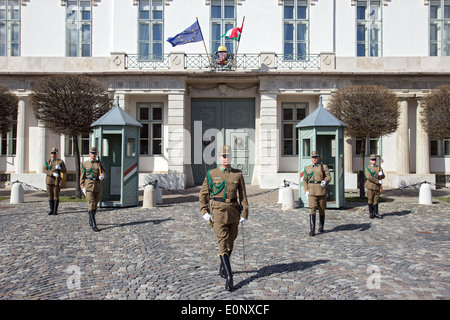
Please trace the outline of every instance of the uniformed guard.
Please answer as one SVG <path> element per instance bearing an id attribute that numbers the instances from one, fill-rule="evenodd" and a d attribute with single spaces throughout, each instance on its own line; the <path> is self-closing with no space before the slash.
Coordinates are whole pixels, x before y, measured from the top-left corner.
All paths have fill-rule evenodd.
<path id="1" fill-rule="evenodd" d="M 368 200 L 369 214 L 370 219 L 374 219 L 375 217 L 380 219 L 384 218 L 378 213 L 378 203 L 383 181 L 382 180 L 385 176 L 381 167 L 376 164 L 377 159 L 375 154 L 370 154 L 370 165 L 365 167 L 365 175 L 366 181 L 364 185 L 366 189 L 367 196 Z"/>
<path id="2" fill-rule="evenodd" d="M 319 232 L 324 232 L 325 213 L 326 205 L 326 189 L 328 184 L 331 180 L 331 177 L 329 173 L 328 166 L 322 163 L 319 163 L 319 153 L 316 151 L 311 151 L 312 165 L 306 166 L 304 170 L 303 183 L 303 188 L 309 203 L 310 211 L 309 219 L 310 225 L 310 236 L 315 236 L 316 214 L 317 208 L 319 212 Z"/>
<path id="3" fill-rule="evenodd" d="M 95 216 L 97 209 L 98 202 L 99 202 L 101 197 L 102 185 L 101 181 L 105 179 L 106 176 L 104 167 L 97 157 L 98 152 L 96 147 L 91 147 L 89 155 L 90 155 L 90 160 L 84 161 L 81 165 L 81 170 L 80 185 L 86 197 L 88 203 L 89 223 L 93 230 L 93 231 L 97 232 L 99 231 L 96 224 Z"/>
<path id="4" fill-rule="evenodd" d="M 43 171 L 46 175 L 46 187 L 49 199 L 49 205 L 50 209 L 48 213 L 50 215 L 57 215 L 58 211 L 59 201 L 59 197 L 61 185 L 61 173 L 67 173 L 66 167 L 64 161 L 57 158 L 58 152 L 58 148 L 52 148 L 51 153 L 50 159 L 45 160 Z"/>
<path id="5" fill-rule="evenodd" d="M 231 168 L 232 156 L 231 147 L 226 145 L 221 148 L 219 155 L 221 163 L 220 167 L 208 171 L 200 191 L 199 198 L 202 216 L 208 223 L 212 223 L 214 231 L 218 240 L 220 261 L 219 275 L 226 279 L 225 289 L 229 291 L 233 290 L 233 279 L 230 261 L 230 256 L 232 252 L 235 240 L 238 234 L 238 223 L 244 223 L 248 218 L 248 203 L 245 184 L 241 170 Z M 210 200 L 213 201 L 210 207 Z"/>

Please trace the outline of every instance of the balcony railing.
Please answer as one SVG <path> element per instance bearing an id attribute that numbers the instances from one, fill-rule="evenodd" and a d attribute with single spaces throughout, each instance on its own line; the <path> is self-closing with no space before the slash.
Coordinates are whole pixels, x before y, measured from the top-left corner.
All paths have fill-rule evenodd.
<path id="1" fill-rule="evenodd" d="M 227 65 L 222 65 L 218 64 L 215 55 L 197 54 L 172 53 L 163 55 L 149 55 L 125 54 L 125 69 L 167 69 L 184 70 L 186 69 L 193 70 L 234 71 L 239 70 L 256 70 L 264 68 L 269 69 L 289 69 L 293 70 L 300 69 L 321 69 L 320 58 L 320 54 L 316 54 L 296 56 L 271 53 L 265 54 L 238 54 L 235 60 L 235 55 L 230 54 Z"/>
<path id="2" fill-rule="evenodd" d="M 170 54 L 160 55 L 148 55 L 130 54 L 126 54 L 126 62 L 125 69 L 170 69 L 170 64 L 169 62 Z"/>

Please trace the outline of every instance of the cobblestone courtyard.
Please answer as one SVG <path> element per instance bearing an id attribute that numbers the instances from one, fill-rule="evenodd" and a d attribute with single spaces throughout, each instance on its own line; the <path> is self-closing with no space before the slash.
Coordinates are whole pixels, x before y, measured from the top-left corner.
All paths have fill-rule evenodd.
<path id="1" fill-rule="evenodd" d="M 277 192 L 251 197 L 249 220 L 240 231 L 231 260 L 234 271 L 235 290 L 231 293 L 224 290 L 224 280 L 218 276 L 217 244 L 212 229 L 206 226 L 200 214 L 195 188 L 180 195 L 170 194 L 164 195 L 164 204 L 147 210 L 140 207 L 115 209 L 103 208 L 97 212 L 98 233 L 93 233 L 88 224 L 87 205 L 83 202 L 65 202 L 60 204 L 58 216 L 48 216 L 45 195 L 26 192 L 24 204 L 10 204 L 8 199 L 0 202 L 0 299 L 186 299 L 206 300 L 243 299 L 273 300 L 284 299 L 450 299 L 449 203 L 435 201 L 431 206 L 419 205 L 417 197 L 393 197 L 391 201 L 380 203 L 380 211 L 385 218 L 370 220 L 364 203 L 349 204 L 341 210 L 328 209 L 324 233 L 309 238 L 308 209 L 281 210 L 281 205 L 276 203 Z M 243 247 L 245 242 L 245 265 Z"/>

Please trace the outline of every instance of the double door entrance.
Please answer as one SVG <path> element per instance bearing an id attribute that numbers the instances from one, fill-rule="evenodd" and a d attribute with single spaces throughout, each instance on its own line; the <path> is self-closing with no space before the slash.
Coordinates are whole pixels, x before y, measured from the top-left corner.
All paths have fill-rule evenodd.
<path id="1" fill-rule="evenodd" d="M 233 151 L 232 167 L 241 170 L 246 184 L 251 182 L 255 161 L 255 104 L 254 99 L 192 99 L 191 104 L 192 113 L 191 132 L 193 137 L 192 150 L 191 149 L 193 175 L 195 184 L 202 184 L 207 171 L 220 165 L 218 155 L 220 148 L 224 145 L 230 145 Z"/>

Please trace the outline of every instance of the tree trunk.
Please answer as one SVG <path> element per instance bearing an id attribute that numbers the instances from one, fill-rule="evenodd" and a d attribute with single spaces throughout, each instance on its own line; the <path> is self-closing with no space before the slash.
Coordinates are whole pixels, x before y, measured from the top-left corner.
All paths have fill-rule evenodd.
<path id="1" fill-rule="evenodd" d="M 80 184 L 81 168 L 80 155 L 78 143 L 78 136 L 72 136 L 73 142 L 74 143 L 75 155 L 74 154 L 75 159 L 76 179 L 75 184 L 76 182 L 75 198 L 80 199 L 81 199 L 81 189 Z"/>

